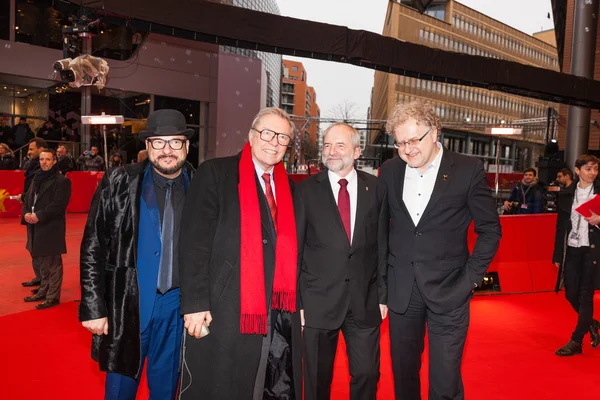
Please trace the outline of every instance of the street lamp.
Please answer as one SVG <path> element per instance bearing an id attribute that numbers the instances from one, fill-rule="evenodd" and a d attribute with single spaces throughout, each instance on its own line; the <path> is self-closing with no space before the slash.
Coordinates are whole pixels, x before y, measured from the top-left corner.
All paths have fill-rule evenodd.
<path id="1" fill-rule="evenodd" d="M 108 167 L 109 159 L 107 145 L 107 132 L 106 125 L 118 125 L 123 124 L 125 118 L 121 115 L 106 115 L 103 111 L 102 114 L 98 116 L 82 116 L 81 119 L 82 124 L 87 125 L 102 125 L 103 138 L 105 159 L 105 168 L 107 171 Z"/>

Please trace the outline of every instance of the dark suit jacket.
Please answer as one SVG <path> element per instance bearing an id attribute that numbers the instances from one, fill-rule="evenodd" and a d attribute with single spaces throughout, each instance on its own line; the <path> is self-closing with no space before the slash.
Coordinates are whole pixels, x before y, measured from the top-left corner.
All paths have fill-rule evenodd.
<path id="1" fill-rule="evenodd" d="M 463 155 L 444 149 L 440 167 L 430 200 L 417 226 L 413 222 L 403 201 L 403 191 L 412 189 L 404 186 L 406 164 L 400 157 L 389 160 L 382 166 L 380 178 L 388 188 L 388 204 L 391 220 L 389 240 L 388 279 L 389 284 L 388 307 L 396 313 L 404 313 L 408 307 L 413 284 L 415 280 L 427 307 L 436 313 L 444 313 L 455 309 L 467 301 L 475 284 L 479 285 L 498 247 L 501 234 L 499 219 L 481 161 L 474 157 Z M 478 237 L 473 252 L 469 254 L 467 235 L 472 220 Z"/>
<path id="2" fill-rule="evenodd" d="M 187 314 L 210 310 L 213 320 L 210 326 L 210 334 L 199 340 L 186 340 L 186 362 L 194 374 L 193 383 L 185 392 L 184 398 L 233 399 L 243 400 L 252 398 L 256 375 L 260 360 L 263 342 L 263 335 L 245 335 L 240 333 L 240 210 L 238 189 L 239 179 L 239 155 L 208 160 L 200 165 L 186 197 L 181 226 L 179 248 L 179 261 L 181 296 L 181 314 Z M 266 304 L 270 305 L 274 273 L 275 253 L 275 239 L 265 196 L 257 180 L 257 189 L 261 211 Z M 296 312 L 293 316 L 294 325 L 293 352 L 296 398 L 301 399 L 301 353 L 299 316 Z"/>
<path id="3" fill-rule="evenodd" d="M 41 183 L 34 211 L 39 221 L 37 224 L 27 224 L 27 242 L 26 247 L 33 257 L 58 255 L 66 253 L 66 211 L 71 195 L 71 181 L 63 176 L 57 171 L 55 175 L 51 176 Z M 34 204 L 35 192 L 35 186 L 32 182 L 28 191 L 23 196 L 24 201 L 22 214 L 30 213 Z"/>
<path id="4" fill-rule="evenodd" d="M 386 186 L 378 183 L 377 178 L 361 171 L 357 171 L 358 188 L 357 197 L 357 207 L 352 244 L 351 246 L 342 222 L 331 186 L 327 170 L 298 184 L 295 193 L 295 207 L 299 245 L 299 256 L 300 274 L 299 283 L 302 306 L 305 311 L 305 322 L 307 326 L 331 330 L 338 329 L 342 324 L 350 307 L 357 326 L 372 327 L 381 323 L 379 304 L 387 304 L 387 232 L 389 225 L 389 219 L 386 208 L 381 206 L 387 201 Z"/>

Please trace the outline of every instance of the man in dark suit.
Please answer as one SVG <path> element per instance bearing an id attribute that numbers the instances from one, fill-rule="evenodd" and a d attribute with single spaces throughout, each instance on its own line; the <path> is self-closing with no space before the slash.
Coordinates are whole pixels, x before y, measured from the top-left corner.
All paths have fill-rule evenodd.
<path id="1" fill-rule="evenodd" d="M 429 399 L 464 399 L 464 391 L 460 371 L 464 346 L 470 319 L 469 307 L 473 289 L 480 283 L 497 249 L 501 235 L 499 220 L 481 161 L 476 158 L 448 151 L 438 141 L 441 124 L 431 105 L 418 101 L 396 105 L 387 123 L 387 131 L 393 134 L 400 157 L 387 161 L 381 168 L 381 179 L 387 187 L 389 212 L 391 218 L 388 263 L 388 306 L 390 310 L 390 340 L 396 399 L 406 400 L 420 399 L 420 369 L 426 328 L 429 336 L 430 374 Z M 467 232 L 472 220 L 478 237 L 473 252 L 469 254 Z"/>
<path id="2" fill-rule="evenodd" d="M 383 204 L 387 201 L 385 186 L 379 185 L 376 177 L 354 169 L 354 162 L 360 155 L 360 135 L 350 124 L 338 123 L 329 127 L 324 134 L 322 159 L 328 169 L 300 183 L 295 192 L 295 205 L 299 247 L 301 317 L 303 321 L 305 400 L 329 400 L 338 338 L 341 329 L 346 342 L 350 371 L 350 398 L 354 400 L 374 400 L 376 396 L 380 362 L 380 323 L 387 314 L 387 261 L 387 232 L 390 220 Z"/>
<path id="3" fill-rule="evenodd" d="M 196 179 L 192 185 L 185 206 L 181 234 L 181 299 L 186 329 L 193 338 L 185 335 L 181 386 L 181 399 L 241 400 L 286 399 L 301 399 L 301 368 L 300 319 L 296 309 L 297 273 L 297 240 L 291 188 L 282 160 L 293 137 L 293 125 L 285 111 L 275 108 L 267 108 L 260 111 L 252 123 L 247 143 L 239 155 L 209 160 L 200 165 Z M 206 336 L 208 325 L 211 332 Z"/>
<path id="4" fill-rule="evenodd" d="M 81 246 L 80 274 L 82 299 L 79 310 L 79 319 L 84 327 L 93 334 L 92 357 L 107 374 L 105 386 L 105 400 L 135 400 L 144 364 L 151 399 L 174 399 L 177 394 L 183 321 L 180 312 L 180 291 L 178 249 L 181 245 L 178 239 L 184 201 L 194 170 L 186 160 L 189 149 L 189 141 L 195 130 L 187 128 L 184 115 L 175 110 L 163 109 L 152 112 L 148 117 L 146 129 L 138 134 L 145 141 L 149 156 L 147 162 L 114 168 L 106 172 L 92 200 Z"/>
<path id="5" fill-rule="evenodd" d="M 57 158 L 54 150 L 44 149 L 39 154 L 40 171 L 36 174 L 28 191 L 24 196 L 23 211 L 23 218 L 27 225 L 27 248 L 32 257 L 33 264 L 40 271 L 41 279 L 41 285 L 39 289 L 34 295 L 24 298 L 25 302 L 40 302 L 35 309 L 45 309 L 58 305 L 60 300 L 63 272 L 62 254 L 66 254 L 66 210 L 71 194 L 71 181 L 60 174 L 57 163 Z"/>

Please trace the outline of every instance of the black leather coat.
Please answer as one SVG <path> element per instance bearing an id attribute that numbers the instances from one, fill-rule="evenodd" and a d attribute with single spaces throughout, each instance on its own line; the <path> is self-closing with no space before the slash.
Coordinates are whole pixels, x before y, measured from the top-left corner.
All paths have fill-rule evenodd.
<path id="1" fill-rule="evenodd" d="M 141 356 L 139 305 L 139 291 L 137 277 L 137 245 L 141 186 L 145 169 L 147 165 L 147 162 L 114 168 L 105 174 L 93 198 L 81 245 L 80 261 L 81 302 L 79 310 L 79 321 L 85 321 L 108 317 L 108 335 L 98 336 L 94 334 L 92 344 L 92 358 L 98 362 L 102 371 L 113 372 L 136 377 L 140 368 Z M 191 180 L 194 170 L 189 163 L 184 165 Z"/>

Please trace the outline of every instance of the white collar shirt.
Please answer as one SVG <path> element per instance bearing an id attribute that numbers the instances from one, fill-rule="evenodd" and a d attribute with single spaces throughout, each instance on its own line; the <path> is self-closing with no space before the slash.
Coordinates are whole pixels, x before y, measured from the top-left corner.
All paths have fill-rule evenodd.
<path id="1" fill-rule="evenodd" d="M 441 163 L 443 152 L 443 148 L 440 142 L 436 142 L 439 150 L 438 153 L 431 164 L 427 168 L 425 172 L 421 173 L 418 168 L 412 168 L 407 163 L 405 173 L 402 199 L 408 211 L 415 226 L 417 226 L 428 204 L 432 194 Z"/>
<path id="2" fill-rule="evenodd" d="M 354 168 L 347 176 L 343 177 L 340 176 L 328 169 L 328 177 L 335 200 L 337 206 L 338 203 L 339 191 L 341 187 L 338 183 L 340 179 L 346 179 L 348 182 L 347 189 L 349 194 L 350 200 L 350 210 L 351 228 L 350 230 L 351 234 L 351 238 L 350 242 L 352 242 L 353 235 L 356 217 L 358 184 L 357 173 Z"/>

